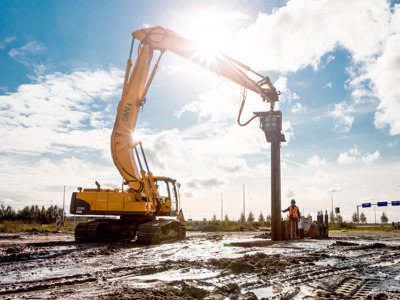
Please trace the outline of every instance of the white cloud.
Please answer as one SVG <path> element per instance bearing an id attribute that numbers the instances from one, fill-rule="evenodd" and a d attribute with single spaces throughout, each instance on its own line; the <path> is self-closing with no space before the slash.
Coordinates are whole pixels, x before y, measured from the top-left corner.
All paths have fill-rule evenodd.
<path id="1" fill-rule="evenodd" d="M 17 38 L 14 37 L 6 37 L 8 38 L 4 38 L 3 41 L 0 41 L 0 50 L 5 50 L 7 45 L 9 44 Z"/>
<path id="2" fill-rule="evenodd" d="M 283 121 L 282 128 L 282 133 L 284 133 L 286 141 L 287 142 L 282 144 L 284 145 L 288 145 L 286 144 L 289 143 L 292 138 L 294 138 L 294 131 L 291 125 L 290 121 Z"/>
<path id="3" fill-rule="evenodd" d="M 171 130 L 155 132 L 138 128 L 137 133 L 144 137 L 143 144 L 149 158 L 157 169 L 158 173 L 162 173 L 166 171 L 181 172 L 188 172 L 187 164 L 189 161 L 192 166 L 197 166 L 190 171 L 196 176 L 200 176 L 220 174 L 224 176 L 235 176 L 234 171 L 248 172 L 247 166 L 242 156 L 266 154 L 268 146 L 263 133 L 258 127 L 258 124 L 250 125 L 244 128 L 230 122 L 228 123 L 221 123 L 217 126 L 213 123 L 198 124 L 183 130 Z M 163 148 L 163 152 L 158 150 Z"/>
<path id="4" fill-rule="evenodd" d="M 235 119 L 237 115 L 239 95 L 240 91 L 240 87 L 233 83 L 224 83 L 217 89 L 212 90 L 203 94 L 199 95 L 199 99 L 193 102 L 186 105 L 180 110 L 174 113 L 178 118 L 185 112 L 194 112 L 198 114 L 199 121 L 200 120 L 208 119 L 215 122 L 220 121 L 224 121 L 228 119 Z"/>
<path id="5" fill-rule="evenodd" d="M 15 40 L 17 38 L 15 37 L 8 37 L 4 39 L 4 43 L 8 44 Z"/>
<path id="6" fill-rule="evenodd" d="M 330 55 L 327 57 L 326 64 L 327 64 L 334 60 L 336 58 L 332 55 Z"/>
<path id="7" fill-rule="evenodd" d="M 333 117 L 335 121 L 334 129 L 340 132 L 349 132 L 354 120 L 354 117 L 350 114 L 353 112 L 353 108 L 349 105 L 344 102 L 340 102 L 342 103 L 335 104 L 333 110 L 329 112 L 329 115 Z"/>
<path id="8" fill-rule="evenodd" d="M 369 165 L 373 163 L 376 160 L 380 158 L 380 153 L 378 150 L 376 151 L 372 154 L 369 153 L 365 154 L 362 158 L 361 156 L 361 160 L 365 163 Z"/>
<path id="9" fill-rule="evenodd" d="M 390 142 L 386 145 L 388 145 L 388 147 L 391 147 L 389 148 L 396 146 L 398 144 L 398 140 L 397 139 L 392 142 Z"/>
<path id="10" fill-rule="evenodd" d="M 400 121 L 399 117 L 400 113 L 400 85 L 398 84 L 400 81 L 400 26 L 400 5 L 396 5 L 392 24 L 392 33 L 387 40 L 385 44 L 385 48 L 383 53 L 376 61 L 376 63 L 370 65 L 367 69 L 367 78 L 371 80 L 371 83 L 376 93 L 380 100 L 377 111 L 375 115 L 375 124 L 377 128 L 382 128 L 388 126 L 392 135 L 400 135 Z"/>
<path id="11" fill-rule="evenodd" d="M 296 197 L 297 187 L 293 185 L 288 185 L 285 187 L 284 185 L 283 190 L 285 191 L 284 193 L 286 197 L 287 198 L 291 198 L 289 199 Z"/>
<path id="12" fill-rule="evenodd" d="M 337 160 L 339 163 L 340 164 L 349 164 L 353 163 L 357 161 L 357 157 L 353 156 L 346 152 L 340 154 Z"/>
<path id="13" fill-rule="evenodd" d="M 336 187 L 329 188 L 326 192 L 326 194 L 332 195 L 333 194 L 339 194 L 344 192 L 345 190 L 346 189 L 342 186 L 334 186 Z"/>
<path id="14" fill-rule="evenodd" d="M 31 58 L 31 56 L 42 52 L 46 49 L 45 48 L 42 44 L 37 41 L 29 41 L 28 43 L 23 46 L 19 48 L 12 48 L 8 53 L 10 57 L 23 64 L 27 65 L 32 63 Z"/>
<path id="15" fill-rule="evenodd" d="M 319 168 L 325 166 L 326 164 L 327 163 L 325 158 L 321 158 L 317 155 L 313 155 L 312 157 L 308 159 L 307 164 L 308 165 L 314 168 Z"/>
<path id="16" fill-rule="evenodd" d="M 306 107 L 302 106 L 302 104 L 298 102 L 296 102 L 292 107 L 291 112 L 294 113 L 301 113 L 306 111 Z"/>
<path id="17" fill-rule="evenodd" d="M 69 147 L 92 149 L 104 148 L 108 140 L 110 123 L 110 116 L 102 110 L 105 105 L 95 101 L 101 100 L 105 101 L 112 96 L 117 97 L 120 93 L 119 89 L 124 74 L 120 70 L 112 68 L 107 71 L 101 70 L 92 71 L 88 70 L 77 71 L 70 74 L 56 73 L 38 77 L 36 83 L 20 85 L 16 92 L 0 96 L 0 135 L 2 142 L 0 146 L 0 151 L 4 153 L 26 153 L 34 154 L 67 152 Z"/>
<path id="18" fill-rule="evenodd" d="M 198 121 L 201 122 L 207 120 L 207 122 L 220 122 L 231 121 L 235 122 L 237 118 L 242 98 L 241 97 L 240 86 L 231 82 L 225 82 L 218 87 L 207 92 L 200 94 L 197 100 L 185 105 L 179 110 L 175 111 L 174 114 L 176 117 L 180 118 L 183 113 L 188 112 L 192 112 L 198 114 Z M 248 92 L 245 105 L 242 114 L 241 121 L 243 123 L 253 116 L 253 111 L 264 111 L 269 110 L 269 105 L 262 101 L 258 94 L 252 92 Z"/>
<path id="19" fill-rule="evenodd" d="M 245 49 L 244 53 L 250 51 L 255 55 L 249 56 L 250 65 L 257 65 L 264 70 L 272 70 L 281 72 L 290 71 L 295 71 L 310 65 L 317 69 L 323 56 L 339 46 L 348 49 L 356 62 L 367 60 L 380 51 L 383 42 L 387 34 L 387 25 L 390 19 L 390 10 L 387 1 L 350 1 L 343 0 L 329 1 L 291 0 L 285 6 L 275 10 L 270 14 L 259 13 L 257 21 L 247 29 L 242 31 L 239 38 L 247 45 L 258 45 L 256 49 Z M 355 13 L 358 17 L 355 23 Z M 266 53 L 268 59 L 263 59 Z"/>
<path id="20" fill-rule="evenodd" d="M 380 158 L 380 154 L 378 150 L 373 153 L 374 154 L 367 153 L 363 154 L 358 148 L 356 144 L 354 147 L 347 152 L 344 152 L 340 154 L 337 160 L 339 164 L 343 165 L 356 163 L 358 162 L 362 162 L 369 165 L 373 163 L 376 160 Z"/>
<path id="21" fill-rule="evenodd" d="M 299 99 L 299 97 L 296 93 L 291 91 L 287 86 L 287 79 L 288 78 L 280 76 L 274 83 L 274 85 L 277 90 L 281 92 L 280 93 L 279 99 L 280 97 L 280 102 L 286 102 L 290 103 L 294 100 L 295 100 Z"/>

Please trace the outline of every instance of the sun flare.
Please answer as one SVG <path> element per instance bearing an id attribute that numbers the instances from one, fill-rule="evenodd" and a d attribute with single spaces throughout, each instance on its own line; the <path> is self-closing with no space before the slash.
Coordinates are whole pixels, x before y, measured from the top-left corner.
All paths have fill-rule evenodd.
<path id="1" fill-rule="evenodd" d="M 226 52 L 230 52 L 234 43 L 236 33 L 238 29 L 238 21 L 247 18 L 239 12 L 235 12 L 222 10 L 215 7 L 211 7 L 207 9 L 196 11 L 192 13 L 188 13 L 176 23 L 176 31 L 180 33 L 189 39 L 196 42 L 200 45 L 199 50 L 206 56 L 211 56 L 219 51 Z"/>

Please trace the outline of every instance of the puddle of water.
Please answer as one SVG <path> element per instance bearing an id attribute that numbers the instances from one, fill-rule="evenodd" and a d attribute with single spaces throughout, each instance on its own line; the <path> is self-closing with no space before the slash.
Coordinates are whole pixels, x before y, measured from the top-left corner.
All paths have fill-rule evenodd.
<path id="1" fill-rule="evenodd" d="M 341 262 L 339 259 L 335 258 L 328 258 L 323 260 L 317 261 L 315 261 L 314 264 L 317 265 L 321 266 L 336 265 Z"/>
<path id="2" fill-rule="evenodd" d="M 264 298 L 270 299 L 270 298 L 278 296 L 282 293 L 285 293 L 294 291 L 295 287 L 286 287 L 279 284 L 273 286 L 260 288 L 252 290 L 251 290 L 259 299 Z M 311 286 L 300 286 L 300 291 L 290 299 L 296 300 L 300 300 L 305 298 L 306 297 L 312 297 L 314 296 L 313 289 L 315 289 Z"/>
<path id="3" fill-rule="evenodd" d="M 191 280 L 205 279 L 209 279 L 214 278 L 220 275 L 220 272 L 213 271 L 202 269 L 204 270 L 200 270 L 192 269 L 187 272 L 181 272 L 173 270 L 174 271 L 168 271 L 160 273 L 148 275 L 132 276 L 126 276 L 118 278 L 118 280 L 127 280 L 150 281 L 158 280 L 167 282 L 192 279 Z"/>
<path id="4" fill-rule="evenodd" d="M 387 261 L 389 262 L 381 262 L 374 264 L 371 265 L 371 267 L 385 267 L 398 266 L 398 262 L 392 261 L 394 262 Z"/>
<path id="5" fill-rule="evenodd" d="M 275 285 L 267 287 L 259 288 L 251 290 L 259 299 L 264 298 L 268 298 L 276 296 L 281 293 L 283 292 L 287 292 L 292 288 L 281 286 L 283 285 L 278 284 L 276 285 Z"/>

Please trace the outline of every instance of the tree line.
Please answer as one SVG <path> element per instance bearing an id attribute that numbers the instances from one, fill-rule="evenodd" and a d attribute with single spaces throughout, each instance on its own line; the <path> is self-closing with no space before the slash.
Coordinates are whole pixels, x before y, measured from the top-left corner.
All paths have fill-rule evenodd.
<path id="1" fill-rule="evenodd" d="M 258 217 L 256 221 L 256 219 L 252 211 L 250 211 L 250 212 L 246 218 L 242 211 L 239 221 L 238 219 L 238 222 L 243 222 L 241 223 L 247 222 L 251 222 L 249 223 L 256 222 L 265 223 L 269 225 L 271 224 L 271 216 L 267 215 L 265 218 L 261 211 Z M 356 212 L 354 212 L 352 216 L 351 222 L 356 223 L 360 222 L 362 224 L 367 224 L 367 219 L 366 215 L 362 212 L 361 213 L 358 221 L 358 216 Z M 329 216 L 329 219 L 331 223 L 344 223 L 343 217 L 339 214 L 335 216 L 334 214 L 332 210 Z M 384 211 L 380 217 L 380 220 L 382 224 L 387 224 L 389 220 L 385 212 Z M 224 221 L 230 221 L 228 215 L 226 214 L 224 218 Z M 214 214 L 211 221 L 216 221 L 217 219 L 216 215 Z M 311 218 L 310 212 L 307 216 L 307 218 Z"/>
<path id="2" fill-rule="evenodd" d="M 271 221 L 271 216 L 269 215 L 268 214 L 265 218 L 262 212 L 260 212 L 257 219 L 257 221 L 252 211 L 251 210 L 246 218 L 243 212 L 242 212 L 240 217 L 238 221 L 242 223 L 247 222 L 251 223 L 255 222 L 264 223 L 264 222 L 270 225 Z M 228 222 L 230 222 L 231 221 L 226 213 L 223 221 Z M 214 214 L 211 220 L 212 221 L 217 221 L 217 218 L 215 214 Z"/>
<path id="3" fill-rule="evenodd" d="M 47 210 L 43 205 L 40 209 L 38 205 L 26 206 L 22 209 L 16 212 L 11 206 L 7 206 L 7 208 L 4 204 L 0 204 L 0 221 L 12 221 L 19 220 L 31 222 L 37 222 L 41 224 L 48 224 L 52 223 L 56 221 L 57 216 L 62 216 L 63 212 L 63 209 L 58 207 L 57 205 L 48 207 Z"/>

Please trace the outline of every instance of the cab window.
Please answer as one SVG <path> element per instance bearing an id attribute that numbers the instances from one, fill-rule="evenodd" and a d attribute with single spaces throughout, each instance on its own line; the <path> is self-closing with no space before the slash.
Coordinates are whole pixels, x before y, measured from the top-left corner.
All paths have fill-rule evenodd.
<path id="1" fill-rule="evenodd" d="M 167 182 L 162 180 L 158 180 L 156 183 L 157 185 L 157 189 L 160 196 L 164 204 L 167 198 L 169 198 L 169 193 L 168 184 Z"/>

